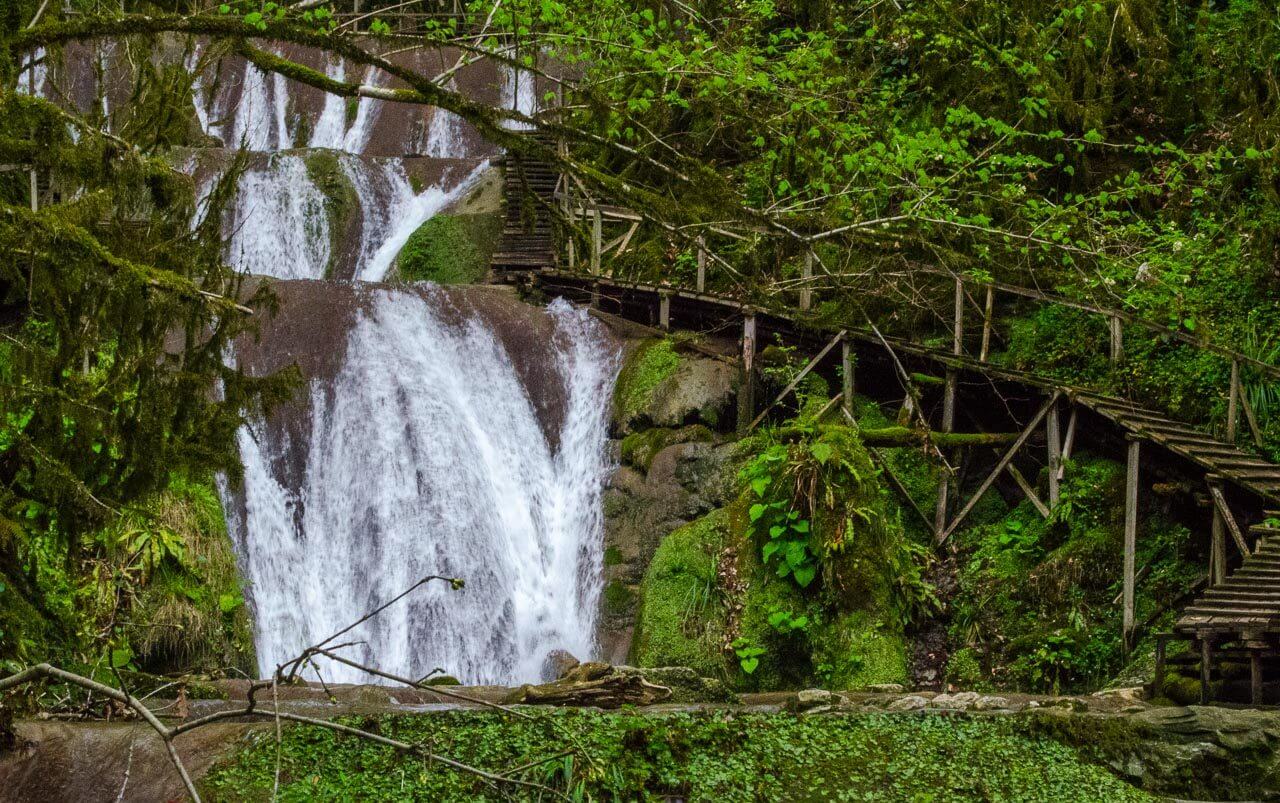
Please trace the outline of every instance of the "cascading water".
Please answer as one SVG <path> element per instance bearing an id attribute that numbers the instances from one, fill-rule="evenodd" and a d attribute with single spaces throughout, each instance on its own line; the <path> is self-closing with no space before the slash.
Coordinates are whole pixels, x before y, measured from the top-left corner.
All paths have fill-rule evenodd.
<path id="1" fill-rule="evenodd" d="M 247 171 L 239 178 L 228 248 L 231 261 L 247 272 L 284 278 L 324 278 L 330 259 L 330 234 L 323 195 L 310 180 L 303 157 L 292 154 L 276 154 L 263 169 Z"/>
<path id="2" fill-rule="evenodd" d="M 429 574 L 462 577 L 467 587 L 457 592 L 438 584 L 422 589 L 340 639 L 361 642 L 343 652 L 351 659 L 402 676 L 419 677 L 439 667 L 469 683 L 504 683 L 538 679 L 547 653 L 560 648 L 582 657 L 592 654 L 601 578 L 601 494 L 608 468 L 604 447 L 607 430 L 605 400 L 616 371 L 616 356 L 593 319 L 562 302 L 551 305 L 553 366 L 564 400 L 560 421 L 540 422 L 538 406 L 504 346 L 482 322 L 452 309 L 442 291 L 418 292 L 377 289 L 349 331 L 343 366 L 331 383 L 312 383 L 311 423 L 300 487 L 291 487 L 278 470 L 295 444 L 263 424 L 242 431 L 239 440 L 245 466 L 244 521 L 232 523 L 244 556 L 256 619 L 258 660 L 264 675 L 311 643 L 321 640 Z M 350 667 L 330 663 L 320 668 L 325 681 L 368 682 L 374 678 Z"/>

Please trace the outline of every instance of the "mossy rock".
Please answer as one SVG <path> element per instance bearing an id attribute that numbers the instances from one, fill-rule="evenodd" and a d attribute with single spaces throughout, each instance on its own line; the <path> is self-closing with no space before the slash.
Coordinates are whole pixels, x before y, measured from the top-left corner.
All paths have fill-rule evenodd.
<path id="1" fill-rule="evenodd" d="M 396 274 L 401 281 L 429 281 L 441 284 L 471 284 L 483 281 L 489 269 L 490 260 L 501 232 L 501 220 L 496 215 L 480 214 L 439 214 L 424 222 L 408 239 L 396 259 Z"/>
<path id="2" fill-rule="evenodd" d="M 723 603 L 717 586 L 716 557 L 725 541 L 727 518 L 723 511 L 714 512 L 669 534 L 660 544 L 652 559 L 641 586 L 640 610 L 632 660 L 639 667 L 688 667 L 700 675 L 719 676 L 723 674 L 725 661 L 721 651 L 724 627 Z"/>
<path id="3" fill-rule="evenodd" d="M 622 462 L 645 472 L 649 470 L 654 457 L 665 448 L 673 445 L 696 442 L 709 442 L 714 440 L 714 433 L 704 425 L 696 424 L 678 429 L 656 428 L 632 433 L 623 438 L 620 447 L 620 454 Z"/>
<path id="4" fill-rule="evenodd" d="M 330 262 L 326 267 L 325 278 L 332 278 L 335 266 L 343 254 L 343 244 L 348 238 L 360 217 L 360 200 L 358 192 L 343 167 L 337 153 L 329 150 L 317 149 L 307 152 L 304 163 L 310 180 L 323 196 L 330 240 Z"/>
<path id="5" fill-rule="evenodd" d="M 735 704 L 739 702 L 739 697 L 720 679 L 701 676 L 689 667 L 659 667 L 649 668 L 617 667 L 618 671 L 626 673 L 632 672 L 642 675 L 646 681 L 671 689 L 671 696 L 664 702 L 673 703 L 724 703 Z"/>
<path id="6" fill-rule="evenodd" d="M 985 678 L 977 652 L 971 647 L 964 647 L 952 653 L 948 660 L 945 671 L 945 678 L 948 683 L 967 690 L 977 690 L 984 682 Z"/>
<path id="7" fill-rule="evenodd" d="M 638 345 L 626 359 L 615 387 L 613 410 L 614 423 L 618 431 L 628 433 L 651 427 L 679 427 L 689 424 L 700 423 L 716 431 L 728 423 L 727 413 L 732 407 L 732 401 L 736 393 L 737 371 L 733 366 L 713 359 L 678 352 L 671 337 L 647 341 Z"/>

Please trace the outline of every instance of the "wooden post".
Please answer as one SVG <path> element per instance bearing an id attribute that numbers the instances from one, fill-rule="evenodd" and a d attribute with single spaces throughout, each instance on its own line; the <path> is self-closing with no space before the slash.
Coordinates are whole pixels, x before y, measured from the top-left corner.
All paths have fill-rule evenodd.
<path id="1" fill-rule="evenodd" d="M 593 282 L 591 286 L 591 294 L 590 307 L 594 309 L 599 309 L 601 296 L 600 287 L 600 282 Z"/>
<path id="2" fill-rule="evenodd" d="M 946 370 L 941 428 L 941 432 L 951 432 L 954 426 L 958 373 L 954 367 Z M 960 277 L 954 279 L 953 344 L 952 353 L 957 356 L 961 355 L 963 346 L 964 287 Z M 945 470 L 940 476 L 935 513 L 935 530 L 942 533 L 946 527 L 950 479 Z"/>
<path id="3" fill-rule="evenodd" d="M 1159 698 L 1163 696 L 1167 640 L 1166 635 L 1162 634 L 1156 637 L 1155 654 L 1155 667 L 1152 688 L 1152 698 Z"/>
<path id="4" fill-rule="evenodd" d="M 592 210 L 593 216 L 591 258 L 591 271 L 593 275 L 600 275 L 601 271 L 602 227 L 602 214 L 600 209 L 597 207 Z"/>
<path id="5" fill-rule="evenodd" d="M 742 350 L 742 373 L 739 402 L 738 429 L 740 433 L 746 433 L 754 413 L 755 398 L 754 356 L 756 341 L 756 318 L 753 311 L 747 311 L 743 321 Z"/>
<path id="6" fill-rule="evenodd" d="M 1123 358 L 1124 354 L 1123 337 L 1123 328 L 1122 321 L 1119 316 L 1114 316 L 1109 317 L 1110 335 L 1110 358 L 1113 363 L 1120 362 Z"/>
<path id="7" fill-rule="evenodd" d="M 1134 626 L 1135 559 L 1138 506 L 1140 451 L 1140 439 L 1129 437 L 1126 482 L 1125 521 L 1124 540 L 1123 573 L 1123 617 L 1122 632 L 1124 649 L 1126 656 L 1133 647 L 1132 641 Z"/>
<path id="8" fill-rule="evenodd" d="M 1236 440 L 1239 414 L 1238 410 L 1240 393 L 1240 373 L 1238 360 L 1233 360 L 1231 366 L 1226 429 L 1226 441 L 1234 444 Z"/>
<path id="9" fill-rule="evenodd" d="M 1226 579 L 1226 522 L 1222 517 L 1222 509 L 1214 499 L 1213 504 L 1213 522 L 1210 532 L 1210 553 L 1208 553 L 1208 565 L 1210 569 L 1208 576 L 1211 585 L 1217 585 Z M 1222 480 L 1211 475 L 1204 478 L 1208 484 L 1208 492 L 1211 498 L 1216 495 L 1212 492 L 1221 487 Z"/>
<path id="10" fill-rule="evenodd" d="M 670 300 L 671 294 L 667 291 L 661 291 L 659 294 L 659 313 L 658 313 L 659 327 L 665 331 L 670 331 Z"/>
<path id="11" fill-rule="evenodd" d="M 1262 660 L 1261 651 L 1257 648 L 1251 648 L 1250 653 L 1251 687 L 1251 701 L 1253 705 L 1261 705 L 1263 701 L 1263 691 Z"/>
<path id="12" fill-rule="evenodd" d="M 1205 706 L 1211 702 L 1210 686 L 1211 672 L 1212 649 L 1209 638 L 1207 634 L 1202 634 L 1201 641 L 1201 694 L 1200 703 Z"/>
<path id="13" fill-rule="evenodd" d="M 853 358 L 851 339 L 846 335 L 843 339 L 841 345 L 842 391 L 842 405 L 845 412 L 852 416 L 853 410 L 854 380 L 854 372 L 855 368 Z"/>
<path id="14" fill-rule="evenodd" d="M 704 237 L 700 236 L 697 239 L 697 269 L 696 288 L 697 292 L 701 293 L 705 291 L 706 270 L 707 256 Z"/>
<path id="15" fill-rule="evenodd" d="M 986 362 L 989 357 L 993 320 L 994 291 L 992 285 L 987 285 L 985 294 L 984 313 L 983 331 L 979 359 L 982 362 Z"/>
<path id="16" fill-rule="evenodd" d="M 1055 403 L 1049 410 L 1046 420 L 1046 428 L 1048 456 L 1048 486 L 1049 500 L 1048 504 L 1051 509 L 1057 506 L 1060 500 L 1059 473 L 1061 462 L 1061 447 L 1058 405 Z"/>
<path id="17" fill-rule="evenodd" d="M 810 283 L 813 273 L 813 268 L 814 256 L 812 250 L 805 251 L 802 273 L 802 283 L 799 296 L 799 306 L 802 311 L 807 311 L 811 308 L 812 298 L 812 293 Z"/>

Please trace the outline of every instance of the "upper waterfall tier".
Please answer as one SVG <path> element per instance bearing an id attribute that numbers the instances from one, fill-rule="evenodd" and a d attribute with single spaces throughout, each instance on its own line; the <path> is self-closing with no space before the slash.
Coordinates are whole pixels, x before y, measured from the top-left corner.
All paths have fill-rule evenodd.
<path id="1" fill-rule="evenodd" d="M 259 69 L 238 56 L 215 54 L 198 39 L 166 37 L 151 55 L 158 64 L 180 65 L 194 76 L 184 138 L 188 145 L 239 148 L 260 152 L 322 147 L 375 157 L 413 155 L 452 159 L 492 157 L 497 149 L 482 138 L 473 126 L 448 111 L 425 105 L 340 97 Z M 119 127 L 120 115 L 135 100 L 134 68 L 125 47 L 109 41 L 98 44 L 70 45 L 18 81 L 20 89 L 41 94 L 104 121 L 109 130 Z M 531 75 L 487 60 L 467 61 L 442 82 L 475 102 L 532 113 L 537 109 L 537 87 Z M 393 89 L 404 84 L 383 72 L 299 46 L 281 46 L 276 52 L 338 80 Z M 458 63 L 460 53 L 452 48 L 422 49 L 396 53 L 389 59 L 426 77 L 447 73 Z"/>

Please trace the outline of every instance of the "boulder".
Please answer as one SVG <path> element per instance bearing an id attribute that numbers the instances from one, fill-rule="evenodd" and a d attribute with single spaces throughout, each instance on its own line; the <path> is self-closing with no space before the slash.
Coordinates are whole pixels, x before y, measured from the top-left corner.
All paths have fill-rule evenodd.
<path id="1" fill-rule="evenodd" d="M 541 676 L 547 679 L 560 679 L 580 665 L 580 661 L 570 653 L 564 650 L 558 649 L 550 651 L 544 659 Z"/>
<path id="2" fill-rule="evenodd" d="M 808 689 L 797 692 L 790 702 L 789 707 L 798 711 L 804 711 L 821 706 L 828 706 L 839 700 L 832 692 L 822 689 Z"/>
<path id="3" fill-rule="evenodd" d="M 872 693 L 899 694 L 904 691 L 904 685 L 897 683 L 884 683 L 882 684 L 874 684 L 867 687 L 866 691 Z"/>
<path id="4" fill-rule="evenodd" d="M 1004 697 L 988 695 L 983 695 L 976 700 L 971 707 L 974 711 L 987 711 L 1007 709 L 1011 708 L 1010 700 Z"/>
<path id="5" fill-rule="evenodd" d="M 977 692 L 959 692 L 952 694 L 940 694 L 929 700 L 929 707 L 938 709 L 964 711 L 972 709 L 981 697 Z"/>

